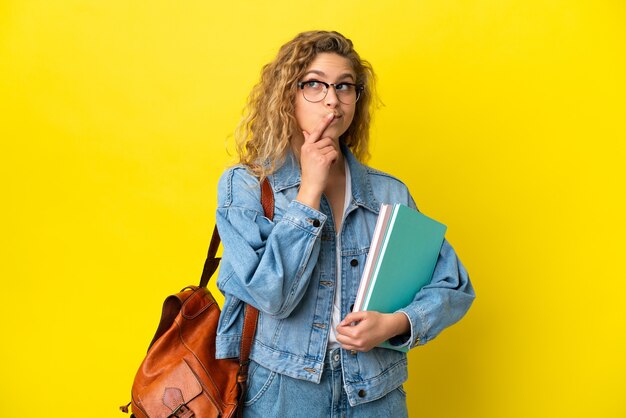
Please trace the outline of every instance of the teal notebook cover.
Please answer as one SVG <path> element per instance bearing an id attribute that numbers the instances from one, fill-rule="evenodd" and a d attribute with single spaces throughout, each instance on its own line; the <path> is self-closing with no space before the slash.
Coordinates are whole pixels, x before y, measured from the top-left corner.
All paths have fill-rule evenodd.
<path id="1" fill-rule="evenodd" d="M 378 260 L 376 260 L 372 281 L 368 290 L 363 309 L 385 313 L 391 313 L 410 304 L 413 300 L 416 293 L 424 286 L 430 283 L 443 241 L 447 227 L 415 210 L 403 205 L 397 204 L 394 209 Z M 381 346 L 402 351 L 408 351 L 408 347 L 397 347 L 385 342 Z"/>

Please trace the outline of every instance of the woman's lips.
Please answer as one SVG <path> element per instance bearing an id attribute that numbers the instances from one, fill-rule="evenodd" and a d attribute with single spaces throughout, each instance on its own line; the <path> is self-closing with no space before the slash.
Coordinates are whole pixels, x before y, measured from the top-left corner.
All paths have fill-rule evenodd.
<path id="1" fill-rule="evenodd" d="M 334 114 L 334 117 L 332 121 L 331 120 L 331 124 L 342 118 L 342 115 L 340 114 Z"/>

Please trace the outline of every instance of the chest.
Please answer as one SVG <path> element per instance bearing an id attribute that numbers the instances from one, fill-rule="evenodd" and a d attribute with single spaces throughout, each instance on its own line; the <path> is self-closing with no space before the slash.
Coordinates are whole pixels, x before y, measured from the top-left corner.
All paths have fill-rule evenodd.
<path id="1" fill-rule="evenodd" d="M 334 227 L 334 231 L 340 231 L 346 207 L 345 196 L 346 196 L 345 191 L 346 191 L 345 184 L 341 185 L 337 185 L 335 188 L 325 191 L 324 195 L 329 206 L 329 211 L 332 215 L 332 220 Z"/>

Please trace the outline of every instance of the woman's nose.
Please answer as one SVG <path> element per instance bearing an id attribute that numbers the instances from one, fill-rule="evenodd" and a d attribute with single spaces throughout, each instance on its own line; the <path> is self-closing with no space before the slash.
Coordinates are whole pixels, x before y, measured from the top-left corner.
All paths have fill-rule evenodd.
<path id="1" fill-rule="evenodd" d="M 336 91 L 334 86 L 330 85 L 332 86 L 329 86 L 328 91 L 325 98 L 325 102 L 326 106 L 331 107 L 333 107 L 337 105 L 339 101 L 337 95 Z"/>

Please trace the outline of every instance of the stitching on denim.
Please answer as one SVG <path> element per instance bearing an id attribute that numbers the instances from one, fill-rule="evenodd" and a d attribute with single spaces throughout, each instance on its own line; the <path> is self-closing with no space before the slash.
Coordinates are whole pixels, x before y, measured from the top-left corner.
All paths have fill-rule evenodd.
<path id="1" fill-rule="evenodd" d="M 268 378 L 263 385 L 259 391 L 253 398 L 243 404 L 246 406 L 249 406 L 253 404 L 258 401 L 261 397 L 267 390 L 270 386 L 274 379 L 277 373 L 273 371 L 270 370 L 270 374 Z M 258 368 L 263 366 L 257 365 L 258 366 L 255 370 L 255 373 Z"/>
<path id="2" fill-rule="evenodd" d="M 229 301 L 228 306 L 226 306 L 227 309 L 222 309 L 222 313 L 224 316 L 224 320 L 223 318 L 224 323 L 229 323 L 233 312 L 237 304 L 232 299 L 227 300 Z M 234 272 L 229 275 L 227 279 L 230 279 L 234 274 Z"/>
<path id="3" fill-rule="evenodd" d="M 227 180 L 227 195 L 226 199 L 225 206 L 230 206 L 231 203 L 233 198 L 232 193 L 232 183 L 234 174 L 234 170 L 229 170 Z"/>
<path id="4" fill-rule="evenodd" d="M 309 239 L 309 244 L 307 247 L 306 255 L 303 260 L 296 274 L 296 278 L 293 283 L 289 293 L 286 299 L 282 309 L 279 311 L 279 315 L 284 314 L 288 306 L 292 303 L 297 286 L 301 282 L 303 274 L 310 259 L 316 239 L 316 235 L 311 236 L 314 239 Z"/>
<path id="5" fill-rule="evenodd" d="M 317 227 L 318 231 L 315 231 L 310 229 L 303 225 L 301 225 L 297 222 L 288 217 L 283 218 L 283 220 L 287 222 L 288 222 L 299 229 L 308 233 L 314 237 L 317 237 L 322 229 L 321 227 Z"/>
<path id="6" fill-rule="evenodd" d="M 284 351 L 278 349 L 270 346 L 260 340 L 255 340 L 255 346 L 262 346 L 262 349 L 268 351 L 272 353 L 272 357 L 279 356 L 298 363 L 299 364 L 307 365 L 311 362 L 316 363 L 324 363 L 316 357 L 307 355 L 299 355 Z M 313 364 L 314 367 L 317 364 Z M 252 357 L 253 361 L 255 359 Z"/>
<path id="7" fill-rule="evenodd" d="M 366 384 L 373 383 L 377 383 L 377 382 L 385 379 L 388 374 L 394 374 L 396 369 L 403 366 L 406 368 L 408 364 L 406 353 L 402 353 L 402 357 L 396 362 L 391 364 L 387 368 L 377 375 L 371 378 L 357 382 L 350 382 L 353 383 Z"/>
<path id="8" fill-rule="evenodd" d="M 379 176 L 384 177 L 395 180 L 399 183 L 405 186 L 407 185 L 403 182 L 403 181 L 396 177 L 387 173 L 371 167 L 367 166 L 366 165 L 366 170 L 369 175 L 375 176 Z"/>
<path id="9" fill-rule="evenodd" d="M 252 212 L 258 215 L 265 217 L 263 212 L 259 211 L 259 210 L 247 207 L 235 205 L 230 205 L 232 206 L 228 206 L 218 207 L 218 210 L 229 211 L 232 209 L 240 210 L 245 212 L 246 211 Z"/>
<path id="10" fill-rule="evenodd" d="M 419 318 L 425 330 L 429 329 L 430 327 L 426 314 L 422 307 L 420 305 L 416 305 L 416 310 L 419 316 Z M 425 336 L 426 332 L 424 332 L 422 337 L 420 337 L 418 332 L 417 338 L 418 337 L 423 343 L 427 341 Z M 412 348 L 416 345 L 417 339 L 411 343 Z"/>
<path id="11" fill-rule="evenodd" d="M 272 337 L 271 342 L 272 340 L 272 345 L 276 345 L 278 341 L 281 334 L 284 322 L 284 320 L 282 319 L 278 319 L 277 321 L 278 323 L 274 331 L 274 335 Z M 264 315 L 260 315 L 261 319 L 265 317 Z"/>

